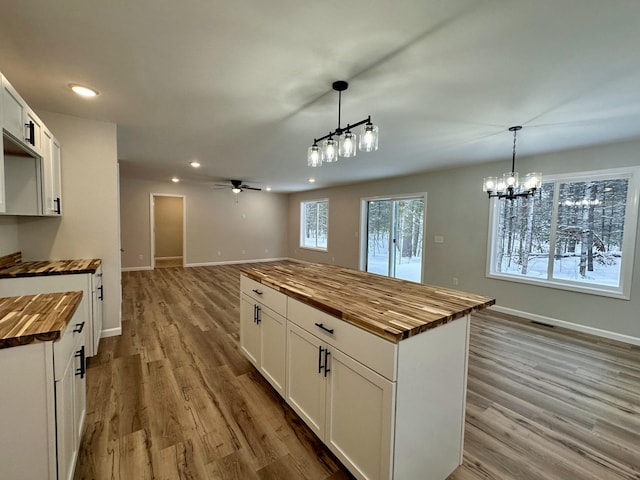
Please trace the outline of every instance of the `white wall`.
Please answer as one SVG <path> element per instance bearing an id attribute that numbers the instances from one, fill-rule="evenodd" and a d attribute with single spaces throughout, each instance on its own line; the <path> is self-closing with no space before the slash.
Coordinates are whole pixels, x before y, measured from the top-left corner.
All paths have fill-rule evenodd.
<path id="1" fill-rule="evenodd" d="M 115 334 L 120 330 L 121 298 L 121 278 L 118 228 L 119 224 L 117 203 L 118 195 L 116 124 L 90 120 L 48 112 L 37 113 L 61 143 L 62 182 L 62 216 L 57 218 L 31 217 L 18 217 L 18 234 L 19 246 L 25 260 L 101 258 L 103 263 L 103 281 L 105 296 L 103 329 Z"/>
<path id="2" fill-rule="evenodd" d="M 289 256 L 301 260 L 336 264 L 357 269 L 359 264 L 359 246 L 360 204 L 362 197 L 427 192 L 427 209 L 424 283 L 453 287 L 452 278 L 457 277 L 459 281 L 458 289 L 495 297 L 498 305 L 559 320 L 640 339 L 640 233 L 636 238 L 636 259 L 624 259 L 635 262 L 630 301 L 485 278 L 488 233 L 489 203 L 481 188 L 483 176 L 510 170 L 510 159 L 501 162 L 384 180 L 290 195 L 289 207 Z M 640 165 L 640 142 L 636 141 L 517 159 L 517 168 L 520 172 L 541 171 L 546 174 L 593 170 L 625 166 Z M 299 245 L 300 201 L 329 197 L 329 236 L 328 253 L 301 249 Z M 445 240 L 443 244 L 434 243 L 434 235 L 442 235 Z"/>
<path id="3" fill-rule="evenodd" d="M 229 189 L 215 190 L 209 185 L 182 183 L 158 182 L 122 177 L 120 181 L 121 234 L 123 250 L 122 268 L 141 268 L 150 267 L 150 194 L 185 195 L 186 221 L 185 261 L 187 265 L 287 257 L 287 224 L 288 199 L 286 195 L 263 192 L 246 191 L 236 195 Z"/>
<path id="4" fill-rule="evenodd" d="M 4 256 L 19 251 L 18 232 L 18 227 L 17 218 L 14 216 L 0 216 L 0 256 Z"/>

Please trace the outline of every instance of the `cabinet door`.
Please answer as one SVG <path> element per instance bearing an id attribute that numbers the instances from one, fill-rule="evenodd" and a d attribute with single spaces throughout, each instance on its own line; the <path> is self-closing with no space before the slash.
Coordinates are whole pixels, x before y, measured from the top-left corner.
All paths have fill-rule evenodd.
<path id="1" fill-rule="evenodd" d="M 241 349 L 256 368 L 259 368 L 260 354 L 260 329 L 255 319 L 255 303 L 248 300 L 246 296 L 242 295 L 240 309 L 240 343 Z"/>
<path id="2" fill-rule="evenodd" d="M 260 320 L 259 325 L 261 340 L 260 371 L 276 390 L 284 397 L 285 380 L 286 340 L 286 322 L 285 318 L 262 306 L 258 314 Z"/>
<path id="3" fill-rule="evenodd" d="M 23 145 L 25 142 L 24 132 L 25 128 L 24 121 L 26 109 L 26 104 L 17 92 L 4 76 L 2 76 L 2 92 L 3 116 L 2 129 L 9 133 Z"/>
<path id="4" fill-rule="evenodd" d="M 92 355 L 97 355 L 103 322 L 103 293 L 102 268 L 100 267 L 92 277 L 92 325 L 93 331 L 92 335 L 93 339 L 93 344 Z"/>
<path id="5" fill-rule="evenodd" d="M 43 193 L 43 215 L 53 215 L 56 211 L 53 198 L 53 186 L 52 179 L 53 175 L 52 152 L 53 135 L 45 128 L 42 132 L 43 141 L 42 142 L 42 171 Z"/>
<path id="6" fill-rule="evenodd" d="M 75 372 L 73 358 L 69 358 L 63 375 L 60 380 L 55 382 L 56 412 L 57 458 L 58 472 L 58 480 L 70 480 L 73 475 L 73 467 L 75 455 L 74 440 L 75 436 L 74 417 L 74 393 L 75 381 L 74 374 Z"/>
<path id="7" fill-rule="evenodd" d="M 60 144 L 57 139 L 53 136 L 51 146 L 51 163 L 52 175 L 51 180 L 52 194 L 55 210 L 57 215 L 61 215 L 62 211 L 61 165 L 61 149 Z"/>
<path id="8" fill-rule="evenodd" d="M 41 155 L 42 153 L 42 139 L 43 123 L 35 113 L 27 106 L 25 110 L 24 125 L 24 143 L 37 153 Z"/>
<path id="9" fill-rule="evenodd" d="M 395 393 L 393 383 L 336 349 L 331 349 L 329 364 L 330 372 L 327 377 L 326 416 L 326 430 L 324 442 L 357 478 L 370 480 L 389 479 L 391 474 L 392 431 Z"/>
<path id="10" fill-rule="evenodd" d="M 287 322 L 287 366 L 286 401 L 315 433 L 319 438 L 324 439 L 325 419 L 325 402 L 326 382 L 323 367 L 325 360 L 325 348 L 318 338 L 302 329 L 291 322 Z"/>
<path id="11" fill-rule="evenodd" d="M 74 381 L 73 420 L 74 429 L 73 434 L 73 446 L 74 456 L 72 466 L 74 466 L 76 457 L 79 451 L 86 410 L 86 375 L 85 371 L 86 361 L 84 345 L 80 341 L 76 350 L 74 359 L 72 363 L 74 366 Z"/>

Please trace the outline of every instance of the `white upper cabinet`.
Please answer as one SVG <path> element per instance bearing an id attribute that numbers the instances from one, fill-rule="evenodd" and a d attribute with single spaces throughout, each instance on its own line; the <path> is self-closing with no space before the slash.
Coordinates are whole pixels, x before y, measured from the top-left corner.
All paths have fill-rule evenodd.
<path id="1" fill-rule="evenodd" d="M 61 195 L 61 182 L 60 147 L 59 143 L 46 127 L 42 129 L 42 171 L 43 193 L 43 214 L 49 216 L 54 216 L 61 215 L 62 202 Z"/>
<path id="2" fill-rule="evenodd" d="M 4 76 L 1 77 L 2 86 L 2 100 L 3 112 L 2 127 L 4 132 L 8 133 L 21 143 L 25 143 L 25 125 L 24 120 L 26 116 L 26 112 L 28 108 L 26 103 Z"/>

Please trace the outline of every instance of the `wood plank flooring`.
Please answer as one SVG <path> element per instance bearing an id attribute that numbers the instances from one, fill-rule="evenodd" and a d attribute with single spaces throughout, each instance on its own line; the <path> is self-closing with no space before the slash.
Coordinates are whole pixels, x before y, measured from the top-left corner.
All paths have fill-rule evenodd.
<path id="1" fill-rule="evenodd" d="M 90 360 L 87 381 L 87 419 L 75 479 L 193 479 L 252 480 L 348 479 L 352 478 L 240 353 L 238 340 L 239 296 L 239 265 L 171 269 L 123 273 L 123 335 L 101 340 L 99 355 Z M 531 323 L 486 311 L 472 318 L 464 463 L 450 476 L 450 480 L 525 479 L 640 479 L 640 348 Z"/>

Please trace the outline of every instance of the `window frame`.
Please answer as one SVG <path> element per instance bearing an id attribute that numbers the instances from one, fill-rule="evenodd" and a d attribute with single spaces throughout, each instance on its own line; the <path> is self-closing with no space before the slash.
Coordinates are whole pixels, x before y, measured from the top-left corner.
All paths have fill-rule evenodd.
<path id="1" fill-rule="evenodd" d="M 498 243 L 497 238 L 499 215 L 499 201 L 506 201 L 495 198 L 490 199 L 490 204 L 486 266 L 486 278 L 505 280 L 520 283 L 628 300 L 630 297 L 634 263 L 640 193 L 640 167 L 625 167 L 612 169 L 596 170 L 563 174 L 548 175 L 543 178 L 543 183 L 554 183 L 553 207 L 551 215 L 550 236 L 549 244 L 551 249 L 547 266 L 547 278 L 543 279 L 527 277 L 492 271 L 497 250 Z M 570 280 L 553 278 L 553 245 L 555 245 L 558 216 L 558 205 L 560 184 L 593 180 L 621 179 L 628 178 L 628 187 L 625 213 L 623 239 L 621 251 L 623 260 L 620 269 L 620 282 L 618 287 L 609 287 L 605 285 L 596 285 Z"/>
<path id="2" fill-rule="evenodd" d="M 329 244 L 329 198 L 321 198 L 323 199 L 307 200 L 300 201 L 300 220 L 299 243 L 299 248 L 311 250 L 315 251 L 328 252 Z M 304 234 L 304 227 L 306 224 L 305 205 L 309 204 L 313 204 L 326 203 L 326 208 L 327 242 L 327 247 L 317 247 L 317 235 L 316 238 L 316 246 L 309 246 L 304 244 L 305 235 Z M 316 229 L 317 227 L 319 218 L 317 215 L 316 220 Z"/>

